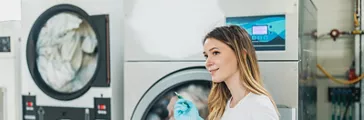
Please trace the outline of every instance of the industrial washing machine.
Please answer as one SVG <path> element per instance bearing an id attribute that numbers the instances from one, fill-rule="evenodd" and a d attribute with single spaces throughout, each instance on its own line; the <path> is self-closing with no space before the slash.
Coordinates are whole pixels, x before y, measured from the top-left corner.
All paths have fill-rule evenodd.
<path id="1" fill-rule="evenodd" d="M 82 120 L 94 120 L 98 119 L 109 120 L 121 120 L 123 115 L 119 113 L 122 111 L 123 105 L 122 99 L 123 95 L 123 41 L 122 37 L 123 33 L 122 29 L 123 25 L 122 6 L 122 1 L 118 0 L 79 0 L 75 1 L 69 0 L 60 1 L 56 0 L 22 0 L 22 59 L 21 63 L 22 69 L 22 98 L 23 120 L 54 120 L 59 119 Z"/>
<path id="2" fill-rule="evenodd" d="M 169 119 L 171 116 L 170 112 L 175 101 L 174 92 L 182 94 L 196 104 L 202 117 L 207 118 L 207 98 L 210 88 L 210 76 L 204 67 L 205 59 L 202 54 L 203 49 L 202 40 L 205 34 L 217 26 L 229 24 L 236 24 L 246 29 L 249 33 L 257 52 L 262 77 L 265 86 L 272 95 L 280 111 L 281 119 L 286 120 L 300 119 L 304 120 L 315 118 L 315 106 L 316 87 L 312 81 L 316 60 L 316 43 L 314 35 L 316 31 L 316 9 L 311 0 L 281 0 L 277 1 L 261 0 L 256 1 L 216 0 L 180 0 L 176 1 L 158 0 L 128 0 L 124 3 L 129 6 L 125 8 L 126 15 L 125 68 L 125 96 L 125 120 L 154 120 Z"/>
<path id="3" fill-rule="evenodd" d="M 20 49 L 19 45 L 20 41 L 20 35 L 19 31 L 21 30 L 21 25 L 19 20 L 10 20 L 8 21 L 1 21 L 0 24 L 0 66 L 2 66 L 0 69 L 0 76 L 2 76 L 0 83 L 0 120 L 20 120 L 21 112 L 21 108 L 20 104 L 21 100 L 20 93 L 21 95 L 21 85 L 20 76 L 18 73 L 20 70 Z"/>
<path id="4" fill-rule="evenodd" d="M 316 111 L 317 107 L 317 88 L 315 80 L 316 78 L 316 61 L 317 51 L 316 47 L 317 41 L 317 9 L 314 3 L 310 0 L 279 0 L 275 1 L 265 0 L 249 1 L 245 0 L 241 1 L 228 0 L 220 3 L 222 8 L 226 14 L 226 22 L 228 25 L 233 24 L 238 25 L 247 30 L 256 49 L 260 67 L 262 71 L 263 82 L 277 104 L 282 116 L 282 120 L 312 120 L 317 119 Z"/>
<path id="5" fill-rule="evenodd" d="M 191 4 L 191 1 L 186 1 L 180 0 L 176 1 L 158 0 L 125 0 L 126 23 L 125 32 L 125 62 L 124 66 L 125 76 L 125 96 L 124 120 L 160 120 L 169 119 L 171 116 L 170 112 L 173 107 L 172 101 L 176 100 L 174 91 L 182 95 L 187 99 L 192 100 L 198 107 L 202 116 L 207 116 L 207 98 L 211 85 L 211 77 L 204 67 L 205 62 L 202 53 L 202 41 L 204 34 L 211 30 L 216 26 L 223 25 L 225 22 L 223 14 L 218 10 L 215 1 L 202 3 L 200 0 L 195 1 L 199 4 Z M 209 13 L 197 13 L 198 5 L 207 8 L 203 11 L 212 11 Z M 186 5 L 192 5 L 193 9 L 186 9 Z"/>

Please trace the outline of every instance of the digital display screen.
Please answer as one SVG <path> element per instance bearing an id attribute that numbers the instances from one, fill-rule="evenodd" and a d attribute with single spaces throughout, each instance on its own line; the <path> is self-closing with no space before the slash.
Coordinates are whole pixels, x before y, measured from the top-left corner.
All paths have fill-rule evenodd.
<path id="1" fill-rule="evenodd" d="M 255 35 L 264 35 L 268 33 L 268 27 L 266 26 L 253 26 L 252 29 L 252 34 Z"/>
<path id="2" fill-rule="evenodd" d="M 237 25 L 241 27 L 242 28 L 246 29 L 253 43 L 254 47 L 257 51 L 285 51 L 286 49 L 286 16 L 284 15 L 268 15 L 266 16 L 241 16 L 227 17 L 226 20 L 226 24 L 229 25 Z"/>

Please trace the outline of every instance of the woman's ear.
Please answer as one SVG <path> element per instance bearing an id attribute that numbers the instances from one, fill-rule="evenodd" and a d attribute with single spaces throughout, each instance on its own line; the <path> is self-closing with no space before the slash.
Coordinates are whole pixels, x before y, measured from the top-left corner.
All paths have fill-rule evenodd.
<path id="1" fill-rule="evenodd" d="M 242 50 L 242 52 L 245 59 L 247 55 L 247 50 L 245 49 Z"/>

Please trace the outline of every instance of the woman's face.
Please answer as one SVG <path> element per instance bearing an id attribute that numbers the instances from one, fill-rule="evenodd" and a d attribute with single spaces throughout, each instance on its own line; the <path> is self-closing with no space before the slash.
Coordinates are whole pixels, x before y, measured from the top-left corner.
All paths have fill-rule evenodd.
<path id="1" fill-rule="evenodd" d="M 215 82 L 223 82 L 238 71 L 237 64 L 237 60 L 233 50 L 227 45 L 224 43 L 220 41 L 213 38 L 207 38 L 204 44 L 204 54 L 206 58 L 205 66 L 210 73 L 212 77 L 212 81 Z"/>

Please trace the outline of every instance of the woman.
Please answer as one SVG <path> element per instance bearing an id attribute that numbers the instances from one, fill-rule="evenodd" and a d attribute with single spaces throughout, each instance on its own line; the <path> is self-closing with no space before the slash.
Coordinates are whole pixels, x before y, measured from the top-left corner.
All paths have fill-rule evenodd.
<path id="1" fill-rule="evenodd" d="M 255 50 L 247 32 L 243 29 L 235 25 L 230 26 L 225 26 L 216 28 L 206 35 L 205 39 L 203 40 L 204 50 L 203 54 L 206 58 L 206 62 L 205 65 L 207 69 L 211 74 L 213 83 L 208 99 L 208 105 L 209 111 L 208 120 L 232 120 L 236 119 L 253 120 L 279 120 L 279 114 L 275 103 L 271 96 L 263 86 L 261 79 L 258 65 Z M 179 99 L 174 106 L 174 116 L 176 120 L 202 120 L 194 104 L 190 101 L 183 99 Z"/>

